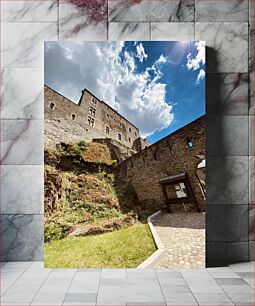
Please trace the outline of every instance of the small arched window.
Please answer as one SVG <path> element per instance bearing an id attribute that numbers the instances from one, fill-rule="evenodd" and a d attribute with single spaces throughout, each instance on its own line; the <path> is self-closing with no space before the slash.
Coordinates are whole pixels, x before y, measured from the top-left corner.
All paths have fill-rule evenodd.
<path id="1" fill-rule="evenodd" d="M 189 148 L 193 147 L 193 143 L 191 139 L 187 139 L 187 145 Z"/>
<path id="2" fill-rule="evenodd" d="M 50 103 L 49 107 L 52 111 L 53 109 L 54 111 L 55 105 L 54 103 Z"/>

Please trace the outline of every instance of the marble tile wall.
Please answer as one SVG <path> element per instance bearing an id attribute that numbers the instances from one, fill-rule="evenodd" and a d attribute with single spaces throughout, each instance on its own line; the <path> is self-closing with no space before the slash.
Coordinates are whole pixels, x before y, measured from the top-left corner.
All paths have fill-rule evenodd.
<path id="1" fill-rule="evenodd" d="M 43 260 L 43 40 L 79 40 L 206 40 L 207 50 L 207 146 L 207 266 L 220 265 L 236 261 L 244 261 L 253 259 L 254 173 L 254 99 L 253 88 L 254 52 L 253 48 L 254 34 L 254 17 L 253 0 L 237 0 L 225 1 L 209 0 L 106 0 L 86 1 L 56 0 L 38 1 L 2 0 L 1 5 L 1 47 L 1 111 L 0 115 L 1 127 L 1 231 L 3 243 L 2 260 L 18 261 L 35 260 Z"/>

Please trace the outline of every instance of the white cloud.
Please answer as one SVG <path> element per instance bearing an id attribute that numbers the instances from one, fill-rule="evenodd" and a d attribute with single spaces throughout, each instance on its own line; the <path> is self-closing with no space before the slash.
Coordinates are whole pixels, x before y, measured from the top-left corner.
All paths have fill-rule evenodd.
<path id="1" fill-rule="evenodd" d="M 200 42 L 196 42 L 195 45 L 197 50 L 197 54 L 195 58 L 192 58 L 192 56 L 190 52 L 187 56 L 187 60 L 188 60 L 186 65 L 189 70 L 191 69 L 196 70 L 200 68 L 200 66 L 205 64 L 205 42 L 203 41 L 198 41 Z"/>
<path id="2" fill-rule="evenodd" d="M 139 74 L 136 70 L 136 56 L 142 61 L 149 56 L 145 53 L 142 44 L 138 44 L 139 48 L 139 58 L 138 54 L 126 51 L 123 52 L 124 42 L 91 42 L 87 43 L 73 42 L 63 42 L 59 43 L 53 42 L 46 43 L 45 56 L 45 83 L 74 101 L 78 101 L 82 90 L 85 87 L 96 95 L 99 99 L 103 100 L 117 110 L 130 121 L 136 125 L 140 129 L 142 137 L 147 137 L 156 131 L 167 127 L 172 121 L 174 116 L 172 110 L 172 106 L 166 99 L 166 84 L 160 82 L 161 74 L 160 66 L 155 64 Z M 158 61 L 164 64 L 164 57 L 160 56 Z"/>
<path id="3" fill-rule="evenodd" d="M 146 54 L 143 46 L 141 42 L 140 44 L 136 46 L 137 55 L 135 55 L 139 58 L 140 62 L 143 62 L 145 58 L 146 60 L 148 56 L 147 54 Z"/>
<path id="4" fill-rule="evenodd" d="M 167 61 L 167 59 L 162 53 L 159 58 L 155 63 L 155 65 L 161 63 L 166 63 Z"/>
<path id="5" fill-rule="evenodd" d="M 201 81 L 199 80 L 202 80 L 205 76 L 205 71 L 202 69 L 201 68 L 197 77 L 197 82 L 196 80 L 197 84 Z"/>

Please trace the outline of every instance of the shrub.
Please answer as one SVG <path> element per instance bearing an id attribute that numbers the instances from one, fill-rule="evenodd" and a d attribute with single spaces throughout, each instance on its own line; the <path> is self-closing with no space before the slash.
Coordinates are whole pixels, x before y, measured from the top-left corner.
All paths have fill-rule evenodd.
<path id="1" fill-rule="evenodd" d="M 70 205 L 72 205 L 72 209 L 77 209 L 75 210 L 84 209 L 89 215 L 90 213 L 91 217 L 90 221 L 92 222 L 96 222 L 97 220 L 109 218 L 113 217 L 117 217 L 122 216 L 122 213 L 120 212 L 116 209 L 115 208 L 111 209 L 106 205 L 102 203 L 94 203 L 87 201 L 75 201 Z"/>
<path id="2" fill-rule="evenodd" d="M 72 223 L 78 225 L 76 224 L 80 224 L 85 223 L 91 219 L 91 214 L 87 212 L 86 212 L 84 208 L 76 208 L 75 206 L 71 208 L 65 207 L 64 209 L 57 211 L 54 215 L 54 219 L 57 220 L 63 220 L 66 222 Z"/>
<path id="3" fill-rule="evenodd" d="M 44 238 L 45 242 L 49 242 L 54 240 L 58 240 L 62 239 L 67 236 L 68 232 L 68 228 L 61 225 L 57 223 L 53 222 L 47 222 L 49 223 L 45 223 L 44 232 Z"/>

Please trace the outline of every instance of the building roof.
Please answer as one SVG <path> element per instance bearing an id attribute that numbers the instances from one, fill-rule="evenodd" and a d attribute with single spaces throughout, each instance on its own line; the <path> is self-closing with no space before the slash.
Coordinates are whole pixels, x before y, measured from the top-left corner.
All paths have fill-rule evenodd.
<path id="1" fill-rule="evenodd" d="M 78 106 L 78 104 L 68 98 L 64 96 L 63 95 L 52 88 L 45 84 L 44 83 L 44 87 L 46 87 L 51 90 L 53 91 L 64 98 L 68 100 L 68 102 L 72 103 Z"/>
<path id="2" fill-rule="evenodd" d="M 166 183 L 174 181 L 181 179 L 185 179 L 186 178 L 186 174 L 184 171 L 183 173 L 175 174 L 177 175 L 168 176 L 164 177 L 159 180 L 160 183 Z"/>

